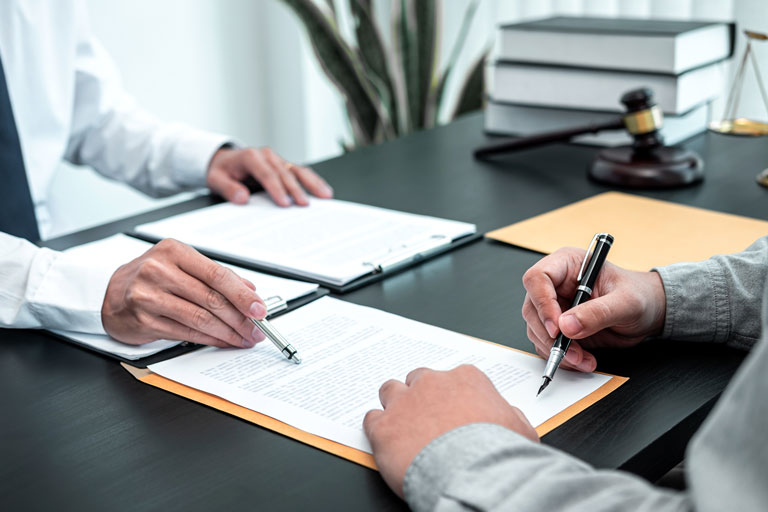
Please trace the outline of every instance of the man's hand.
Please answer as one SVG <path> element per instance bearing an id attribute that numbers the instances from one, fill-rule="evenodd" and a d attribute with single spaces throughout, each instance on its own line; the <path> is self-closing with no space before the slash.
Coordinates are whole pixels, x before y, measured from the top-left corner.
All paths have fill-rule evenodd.
<path id="1" fill-rule="evenodd" d="M 403 482 L 406 471 L 417 454 L 434 439 L 458 427 L 473 423 L 495 423 L 513 430 L 533 441 L 538 441 L 538 435 L 520 410 L 512 406 L 500 395 L 486 375 L 472 365 L 463 365 L 449 371 L 435 371 L 423 368 L 417 369 L 408 374 L 405 383 L 395 380 L 386 381 L 380 388 L 379 395 L 384 410 L 372 410 L 366 414 L 363 424 L 365 432 L 371 443 L 375 460 L 384 480 L 398 495 L 403 496 Z"/>
<path id="2" fill-rule="evenodd" d="M 554 338 L 562 331 L 564 335 L 581 342 L 572 342 L 561 366 L 591 373 L 596 367 L 596 358 L 582 347 L 627 347 L 638 343 L 647 337 L 660 333 L 665 323 L 666 297 L 660 276 L 655 272 L 629 272 L 606 261 L 593 288 L 592 299 L 568 311 L 577 286 L 576 278 L 585 254 L 584 250 L 573 248 L 564 248 L 540 260 L 523 275 L 523 283 L 527 292 L 522 310 L 522 314 L 527 324 L 527 333 L 537 352 L 544 357 L 548 357 Z"/>
<path id="3" fill-rule="evenodd" d="M 286 162 L 269 148 L 258 149 L 251 148 L 245 149 L 222 148 L 215 153 L 210 162 L 206 183 L 209 188 L 229 201 L 238 204 L 246 204 L 251 194 L 242 181 L 250 176 L 260 183 L 278 205 L 289 206 L 293 203 L 303 206 L 309 205 L 305 189 L 319 198 L 332 198 L 333 190 L 323 179 L 310 169 Z"/>
<path id="4" fill-rule="evenodd" d="M 256 293 L 253 284 L 239 277 L 235 273 L 203 256 L 190 247 L 171 239 L 160 242 L 140 257 L 119 268 L 110 280 L 102 308 L 102 322 L 106 331 L 114 338 L 129 344 L 137 345 L 160 339 L 180 340 L 222 347 L 251 347 L 265 336 L 248 318 L 263 319 L 267 309 Z"/>

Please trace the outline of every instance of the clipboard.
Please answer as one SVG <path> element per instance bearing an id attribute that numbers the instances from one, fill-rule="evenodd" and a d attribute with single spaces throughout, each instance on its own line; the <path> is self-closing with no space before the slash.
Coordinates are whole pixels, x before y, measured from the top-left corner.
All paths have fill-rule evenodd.
<path id="1" fill-rule="evenodd" d="M 144 369 L 148 366 L 163 361 L 197 350 L 206 346 L 186 341 L 156 353 L 139 359 L 128 359 L 108 351 L 103 350 L 57 333 L 48 331 L 47 333 L 57 338 L 90 351 L 99 353 L 109 358 L 139 369 Z M 329 294 L 329 289 L 319 288 L 313 292 L 289 301 L 285 300 L 278 296 L 272 296 L 264 299 L 267 310 L 267 318 L 272 319 L 299 308 Z"/>
<path id="2" fill-rule="evenodd" d="M 618 192 L 607 192 L 565 206 L 537 216 L 487 233 L 487 238 L 539 252 L 549 254 L 564 246 L 584 247 L 596 232 L 610 232 L 616 239 L 609 257 L 610 262 L 630 270 L 642 271 L 683 261 L 701 261 L 717 254 L 728 254 L 742 251 L 760 237 L 768 235 L 768 221 L 735 215 Z"/>
<path id="3" fill-rule="evenodd" d="M 305 276 L 228 255 L 207 249 L 195 246 L 196 250 L 210 258 L 241 267 L 281 277 L 308 282 L 316 283 L 336 294 L 345 294 L 416 266 L 423 262 L 477 241 L 483 237 L 483 233 L 474 233 L 451 240 L 444 240 L 438 241 L 431 239 L 417 245 L 398 249 L 389 257 L 383 258 L 379 261 L 364 262 L 371 266 L 371 272 L 342 285 L 319 279 L 309 279 Z M 152 243 L 156 243 L 161 239 L 131 230 L 126 234 L 135 238 Z"/>
<path id="4" fill-rule="evenodd" d="M 295 440 L 374 470 L 378 469 L 371 454 L 307 432 L 271 417 L 233 403 L 219 397 L 176 382 L 156 374 L 145 368 L 138 368 L 131 364 L 123 362 L 122 367 L 139 381 L 239 418 Z M 543 436 L 607 396 L 630 379 L 597 371 L 612 378 L 593 392 L 536 427 L 535 429 L 539 436 Z M 498 345 L 532 357 L 539 358 L 537 355 L 509 347 Z M 493 343 L 485 340 L 479 340 L 488 343 Z"/>

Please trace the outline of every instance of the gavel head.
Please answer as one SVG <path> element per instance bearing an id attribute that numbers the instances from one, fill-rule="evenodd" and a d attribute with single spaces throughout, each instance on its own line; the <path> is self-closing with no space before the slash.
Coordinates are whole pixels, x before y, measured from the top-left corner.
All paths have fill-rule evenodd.
<path id="1" fill-rule="evenodd" d="M 626 129 L 632 136 L 634 140 L 633 145 L 638 150 L 652 149 L 663 145 L 663 138 L 659 131 L 663 124 L 663 113 L 653 100 L 653 92 L 648 88 L 639 88 L 625 93 L 621 98 L 621 102 L 625 107 L 627 111 L 623 118 Z"/>

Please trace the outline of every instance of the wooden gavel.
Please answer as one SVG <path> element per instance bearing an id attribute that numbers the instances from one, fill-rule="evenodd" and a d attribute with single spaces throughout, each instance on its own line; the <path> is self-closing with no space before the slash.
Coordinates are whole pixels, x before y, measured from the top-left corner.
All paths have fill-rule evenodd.
<path id="1" fill-rule="evenodd" d="M 625 129 L 633 138 L 632 145 L 605 148 L 597 152 L 594 159 L 587 169 L 588 175 L 593 180 L 610 185 L 634 188 L 666 188 L 692 185 L 703 180 L 703 161 L 695 152 L 680 146 L 665 146 L 660 130 L 663 124 L 663 114 L 653 100 L 653 92 L 647 88 L 640 88 L 625 93 L 620 99 L 626 110 L 626 114 L 608 122 L 514 139 L 478 148 L 474 152 L 475 158 L 482 159 L 494 155 L 525 149 L 557 141 L 565 141 L 582 134 L 595 133 L 605 130 Z"/>
<path id="2" fill-rule="evenodd" d="M 596 133 L 605 130 L 625 129 L 634 139 L 633 147 L 639 150 L 644 148 L 648 149 L 663 146 L 663 139 L 659 131 L 663 124 L 663 115 L 660 109 L 653 101 L 653 92 L 648 88 L 640 88 L 625 93 L 621 98 L 621 103 L 626 107 L 626 114 L 611 121 L 557 131 L 543 133 L 527 137 L 518 138 L 477 148 L 474 152 L 474 156 L 479 159 L 498 154 L 526 149 L 554 142 L 566 141 L 578 135 Z"/>

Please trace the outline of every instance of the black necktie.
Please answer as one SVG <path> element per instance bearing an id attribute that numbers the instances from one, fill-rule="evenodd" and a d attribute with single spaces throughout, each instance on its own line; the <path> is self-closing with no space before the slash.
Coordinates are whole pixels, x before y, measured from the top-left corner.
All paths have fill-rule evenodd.
<path id="1" fill-rule="evenodd" d="M 33 242 L 39 241 L 39 233 L 33 204 L 28 183 L 18 135 L 15 123 L 1 58 L 0 59 L 0 231 L 24 238 Z"/>

